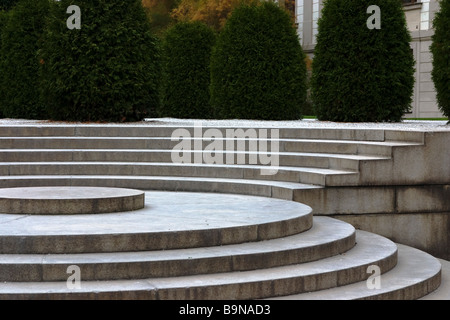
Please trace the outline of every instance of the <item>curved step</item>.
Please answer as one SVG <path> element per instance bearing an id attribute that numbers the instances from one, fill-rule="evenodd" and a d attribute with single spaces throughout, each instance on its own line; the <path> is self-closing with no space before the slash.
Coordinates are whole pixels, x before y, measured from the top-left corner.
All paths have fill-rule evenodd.
<path id="1" fill-rule="evenodd" d="M 138 190 L 115 188 L 83 187 L 28 187 L 26 188 L 4 188 L 0 189 L 0 213 L 8 214 L 31 215 L 59 215 L 82 214 L 95 214 L 136 210 L 144 208 L 145 200 L 145 196 L 143 191 Z"/>
<path id="2" fill-rule="evenodd" d="M 0 137 L 9 137 L 63 136 L 72 137 L 129 137 L 133 136 L 140 137 L 169 137 L 177 129 L 186 129 L 192 136 L 195 129 L 201 127 L 204 131 L 210 128 L 219 129 L 225 135 L 227 129 L 241 129 L 246 130 L 250 128 L 259 129 L 269 129 L 279 128 L 277 123 L 274 128 L 273 123 L 237 120 L 232 123 L 222 123 L 215 121 L 196 121 L 177 119 L 177 123 L 172 122 L 165 119 L 148 119 L 142 123 L 102 124 L 82 124 L 58 123 L 41 121 L 25 124 L 0 124 Z M 413 130 L 399 130 L 395 127 L 391 128 L 375 127 L 367 128 L 352 124 L 348 126 L 344 124 L 338 127 L 333 123 L 329 126 L 323 122 L 318 122 L 315 126 L 310 122 L 303 122 L 304 126 L 296 120 L 292 126 L 286 125 L 280 131 L 280 138 L 299 138 L 321 140 L 344 140 L 367 141 L 402 141 L 423 142 L 423 132 L 417 132 Z M 418 128 L 413 125 L 414 129 Z"/>
<path id="3" fill-rule="evenodd" d="M 270 166 L 254 165 L 236 165 L 202 164 L 173 163 L 169 162 L 165 163 L 155 162 L 150 163 L 136 162 L 77 162 L 34 162 L 0 164 L 0 174 L 5 176 L 24 175 L 116 175 L 143 176 L 167 176 L 194 177 L 244 179 L 256 179 L 317 184 L 325 184 L 330 177 L 335 175 L 346 176 L 349 180 L 354 177 L 353 181 L 358 178 L 358 173 L 354 171 L 323 168 Z"/>
<path id="4" fill-rule="evenodd" d="M 273 299 L 290 300 L 375 300 L 379 299 L 392 300 L 413 300 L 421 298 L 431 293 L 437 289 L 441 282 L 441 265 L 438 259 L 420 250 L 407 246 L 397 244 L 398 248 L 398 262 L 396 267 L 380 276 L 378 285 L 372 282 L 368 285 L 367 281 L 360 282 L 348 285 L 319 291 L 279 297 Z"/>
<path id="5" fill-rule="evenodd" d="M 87 253 L 156 250 L 215 246 L 273 239 L 301 233 L 311 228 L 313 220 L 311 207 L 296 202 L 260 197 L 251 197 L 238 195 L 160 192 L 146 192 L 145 197 L 145 207 L 140 210 L 125 212 L 90 215 L 47 216 L 0 214 L 0 253 L 18 254 L 23 253 Z"/>
<path id="6" fill-rule="evenodd" d="M 351 225 L 335 219 L 323 217 L 316 217 L 312 228 L 299 234 L 271 240 L 213 247 L 171 250 L 132 252 L 94 253 L 90 254 L 26 255 L 20 254 L 0 255 L 0 281 L 18 282 L 63 281 L 68 279 L 67 270 L 70 265 L 77 265 L 80 269 L 83 281 L 94 280 L 104 280 L 137 279 L 159 277 L 172 277 L 189 275 L 251 270 L 295 264 L 318 260 L 346 252 L 355 245 L 355 230 Z"/>
<path id="7" fill-rule="evenodd" d="M 178 155 L 178 152 L 170 149 L 131 149 L 127 148 L 113 149 L 97 149 L 93 148 L 85 149 L 76 149 L 68 145 L 66 148 L 48 149 L 50 148 L 28 149 L 15 148 L 9 149 L 1 149 L 0 161 L 5 162 L 33 162 L 84 161 L 119 162 L 158 162 L 171 163 L 173 154 Z M 359 161 L 384 160 L 389 160 L 390 157 L 378 155 L 350 154 L 323 153 L 305 152 L 269 152 L 270 156 L 277 156 L 280 166 L 330 168 L 334 167 L 346 169 L 357 169 Z M 237 156 L 245 160 L 245 164 L 253 164 L 250 160 L 255 159 L 261 163 L 256 151 L 216 151 L 221 155 L 222 163 L 227 164 L 227 154 L 233 154 L 234 162 L 238 165 Z M 188 156 L 192 159 L 193 164 L 203 151 L 189 150 L 183 150 L 184 154 Z"/>
<path id="8" fill-rule="evenodd" d="M 260 138 L 255 133 L 255 137 L 249 139 L 248 137 L 214 138 L 215 147 L 222 144 L 222 150 L 241 150 L 249 150 L 248 145 L 254 142 L 254 148 L 257 149 L 258 145 L 262 143 L 268 148 L 275 142 L 278 150 L 285 152 L 303 152 L 344 154 L 373 154 L 377 155 L 390 156 L 392 152 L 392 147 L 419 145 L 419 143 L 394 141 L 368 141 L 346 140 L 304 139 L 298 137 L 296 138 L 277 138 L 273 140 L 270 138 Z M 93 136 L 89 137 L 60 137 L 56 136 L 50 137 L 16 137 L 0 138 L 0 149 L 7 149 L 11 148 L 18 149 L 123 149 L 138 149 L 147 150 L 158 149 L 163 150 L 172 149 L 180 143 L 180 138 L 176 137 L 172 139 L 170 135 L 165 137 L 97 137 Z M 183 142 L 190 141 L 191 149 L 203 149 L 211 144 L 211 139 L 199 137 L 183 137 Z M 241 147 L 238 142 L 244 142 Z M 228 141 L 230 147 L 226 146 Z"/>
<path id="9" fill-rule="evenodd" d="M 206 192 L 250 195 L 292 200 L 294 191 L 300 189 L 318 189 L 323 187 L 316 185 L 279 181 L 261 180 L 188 177 L 160 176 L 132 176 L 122 175 L 118 176 L 110 175 L 40 175 L 18 176 L 0 176 L 0 186 L 3 188 L 12 187 L 47 186 L 90 186 L 130 188 L 144 190 L 178 191 L 195 192 Z"/>
<path id="10" fill-rule="evenodd" d="M 383 237 L 373 234 L 357 231 L 357 243 L 354 248 L 343 254 L 307 263 L 248 271 L 165 278 L 155 278 L 143 280 L 81 281 L 79 289 L 68 286 L 66 282 L 14 282 L 0 283 L 0 299 L 150 299 L 173 300 L 184 299 L 188 300 L 229 299 L 245 300 L 266 298 L 324 289 L 362 281 L 368 278 L 367 268 L 373 264 L 379 266 L 383 273 L 394 268 L 397 262 L 397 245 Z"/>
<path id="11" fill-rule="evenodd" d="M 444 300 L 449 301 L 450 299 L 450 261 L 442 259 L 438 259 L 441 264 L 441 281 L 439 287 L 435 290 L 428 294 L 419 299 L 421 300 Z"/>

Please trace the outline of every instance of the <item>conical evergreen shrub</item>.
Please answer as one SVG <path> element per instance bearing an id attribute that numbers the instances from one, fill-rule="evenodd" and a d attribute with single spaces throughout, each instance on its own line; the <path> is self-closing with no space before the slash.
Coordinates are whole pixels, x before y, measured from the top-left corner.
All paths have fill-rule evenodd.
<path id="1" fill-rule="evenodd" d="M 312 97 L 315 110 L 319 120 L 343 122 L 367 122 L 400 121 L 405 112 L 410 111 L 414 84 L 414 60 L 410 44 L 411 40 L 401 2 L 397 0 L 326 0 L 318 24 L 317 44 L 315 48 L 311 83 Z M 374 4 L 380 9 L 380 29 L 372 28 L 372 15 L 377 13 L 367 9 Z"/>
<path id="2" fill-rule="evenodd" d="M 219 36 L 211 58 L 211 102 L 217 118 L 226 118 L 278 120 L 302 119 L 302 108 L 306 100 L 306 72 L 305 55 L 302 49 L 292 21 L 288 13 L 272 2 L 267 2 L 260 5 L 241 5 L 234 10 L 225 25 Z"/>
<path id="3" fill-rule="evenodd" d="M 163 43 L 163 50 L 164 54 L 163 63 L 163 76 L 162 105 L 161 116 L 181 118 L 195 118 L 199 119 L 210 118 L 212 114 L 210 103 L 209 84 L 210 86 L 210 60 L 212 48 L 215 42 L 215 34 L 213 30 L 204 23 L 198 22 L 182 22 L 176 24 L 167 31 Z"/>
<path id="4" fill-rule="evenodd" d="M 46 117 L 46 110 L 40 100 L 40 82 L 39 78 L 40 62 L 38 56 L 39 44 L 42 38 L 45 22 L 48 13 L 49 5 L 49 0 L 20 0 L 16 6 L 6 14 L 2 13 L 3 21 L 2 25 L 0 57 L 0 109 L 3 117 L 12 118 L 41 119 Z"/>
<path id="5" fill-rule="evenodd" d="M 1 51 L 2 41 L 1 39 L 2 35 L 2 31 L 5 26 L 7 22 L 7 11 L 3 10 L 0 9 L 0 49 Z"/>
<path id="6" fill-rule="evenodd" d="M 55 120 L 120 122 L 141 120 L 146 117 L 155 115 L 159 104 L 160 60 L 159 45 L 150 30 L 150 25 L 140 0 L 80 0 L 75 3 L 81 10 L 81 20 L 80 29 L 69 29 L 66 21 L 71 18 L 66 9 L 73 4 L 73 0 L 62 0 L 53 4 L 47 27 L 44 44 L 41 53 L 43 86 L 42 97 L 48 107 L 50 117 Z"/>
<path id="7" fill-rule="evenodd" d="M 4 10 L 7 11 L 11 9 L 17 4 L 18 0 L 0 0 L 0 11 Z"/>
<path id="8" fill-rule="evenodd" d="M 438 105 L 440 109 L 446 117 L 450 117 L 450 0 L 440 0 L 440 9 L 436 14 L 433 23 L 435 31 L 432 40 L 431 50 L 433 58 L 433 63 L 432 78 L 436 89 Z"/>

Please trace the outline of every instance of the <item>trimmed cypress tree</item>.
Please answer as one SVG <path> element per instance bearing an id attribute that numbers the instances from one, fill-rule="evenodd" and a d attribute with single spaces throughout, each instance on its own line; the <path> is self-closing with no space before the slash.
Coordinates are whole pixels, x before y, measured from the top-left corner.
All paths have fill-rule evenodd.
<path id="1" fill-rule="evenodd" d="M 315 50 L 311 83 L 313 103 L 319 120 L 343 122 L 379 122 L 388 121 L 393 122 L 400 121 L 405 112 L 409 112 L 412 99 L 414 80 L 414 60 L 410 45 L 411 40 L 401 2 L 397 0 L 326 0 L 318 26 L 317 44 Z M 370 5 L 376 5 L 380 8 L 381 18 L 380 29 L 370 29 L 367 24 L 371 14 L 367 12 Z"/>
<path id="2" fill-rule="evenodd" d="M 302 49 L 295 29 L 288 13 L 272 2 L 266 2 L 260 5 L 241 5 L 234 10 L 224 27 L 219 36 L 211 58 L 211 102 L 217 118 L 226 118 L 278 120 L 302 119 L 302 108 L 306 99 L 306 72 L 305 55 Z"/>
<path id="3" fill-rule="evenodd" d="M 431 50 L 433 58 L 433 63 L 432 78 L 436 89 L 438 105 L 445 116 L 450 117 L 450 0 L 440 0 L 440 11 L 436 13 L 433 23 L 435 32 L 432 38 L 433 42 L 431 46 Z"/>
<path id="4" fill-rule="evenodd" d="M 2 56 L 1 52 L 2 48 L 2 31 L 6 23 L 7 19 L 7 12 L 0 9 L 0 117 L 4 118 L 2 108 L 2 101 L 4 94 L 4 89 L 2 86 L 2 80 L 4 72 L 2 69 Z"/>
<path id="5" fill-rule="evenodd" d="M 11 9 L 17 4 L 18 0 L 0 0 L 0 11 L 4 10 L 7 11 Z"/>
<path id="6" fill-rule="evenodd" d="M 55 120 L 120 122 L 141 120 L 146 117 L 155 115 L 159 104 L 160 59 L 159 54 L 159 44 L 150 31 L 150 25 L 140 0 L 80 0 L 75 3 L 81 10 L 81 29 L 69 29 L 66 22 L 71 17 L 66 12 L 68 7 L 73 4 L 73 0 L 61 0 L 52 6 L 41 56 L 43 65 L 42 72 L 43 87 L 42 97 L 48 107 L 50 117 Z"/>
<path id="7" fill-rule="evenodd" d="M 0 100 L 0 108 L 4 117 L 13 118 L 42 119 L 46 117 L 46 111 L 39 98 L 40 92 L 40 86 L 39 75 L 40 65 L 38 57 L 39 43 L 42 37 L 44 28 L 45 20 L 48 13 L 49 5 L 49 0 L 20 0 L 16 6 L 7 14 L 8 18 L 2 29 L 0 59 L 0 71 L 1 69 L 0 82 L 1 93 Z"/>
<path id="8" fill-rule="evenodd" d="M 210 86 L 210 71 L 209 67 L 212 48 L 215 42 L 215 34 L 210 27 L 203 23 L 199 22 L 182 22 L 176 24 L 167 31 L 163 43 L 164 60 L 163 65 L 163 75 L 162 106 L 161 115 L 165 116 L 181 118 L 210 118 L 212 114 L 210 103 L 209 84 Z"/>
<path id="9" fill-rule="evenodd" d="M 2 31 L 5 26 L 7 22 L 7 12 L 3 10 L 0 9 L 0 51 L 2 46 L 2 41 L 1 39 L 2 35 Z"/>

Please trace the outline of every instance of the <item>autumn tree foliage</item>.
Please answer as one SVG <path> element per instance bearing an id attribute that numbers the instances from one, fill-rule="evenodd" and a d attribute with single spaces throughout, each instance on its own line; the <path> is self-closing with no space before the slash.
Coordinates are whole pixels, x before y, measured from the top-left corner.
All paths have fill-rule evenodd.
<path id="1" fill-rule="evenodd" d="M 172 17 L 177 21 L 199 21 L 203 22 L 212 28 L 216 30 L 222 29 L 233 10 L 241 4 L 255 5 L 261 2 L 260 0 L 181 0 L 178 6 L 171 13 Z"/>
<path id="2" fill-rule="evenodd" d="M 189 22 L 200 21 L 217 31 L 222 29 L 233 10 L 238 6 L 242 4 L 260 4 L 265 1 L 270 0 L 142 0 L 143 5 L 146 9 L 154 31 L 159 34 L 161 33 L 176 22 Z M 292 21 L 295 21 L 295 0 L 279 0 L 278 3 L 281 7 L 286 9 L 290 14 Z"/>
<path id="3" fill-rule="evenodd" d="M 173 17 L 171 16 L 171 12 L 178 4 L 179 0 L 142 0 L 142 3 L 145 10 L 149 19 L 151 27 L 153 33 L 159 36 L 162 36 L 166 29 L 172 25 L 174 21 Z"/>

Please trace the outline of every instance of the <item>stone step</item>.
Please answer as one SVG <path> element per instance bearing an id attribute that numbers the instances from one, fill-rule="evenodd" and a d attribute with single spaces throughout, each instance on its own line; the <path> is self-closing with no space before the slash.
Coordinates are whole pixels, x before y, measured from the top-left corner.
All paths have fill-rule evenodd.
<path id="1" fill-rule="evenodd" d="M 64 161 L 69 162 L 73 161 L 122 162 L 161 162 L 166 163 L 181 162 L 182 160 L 186 163 L 212 163 L 214 159 L 210 153 L 194 152 L 177 153 L 170 150 L 142 150 L 124 149 L 108 150 L 86 149 L 82 150 L 76 149 L 38 149 L 34 150 L 28 149 L 4 149 L 0 154 L 0 161 L 8 163 L 15 162 L 43 162 Z M 345 155 L 326 153 L 311 153 L 289 152 L 269 153 L 263 158 L 258 153 L 250 152 L 238 152 L 234 153 L 217 153 L 215 164 L 227 164 L 231 165 L 236 164 L 261 164 L 265 165 L 276 164 L 281 166 L 302 167 L 311 167 L 337 169 L 359 170 L 361 161 L 369 162 L 383 160 L 387 161 L 391 159 L 390 157 L 362 155 Z M 233 157 L 228 159 L 227 154 Z"/>
<path id="2" fill-rule="evenodd" d="M 315 189 L 322 188 L 321 186 L 308 184 L 289 182 L 264 180 L 242 179 L 207 178 L 189 177 L 147 176 L 81 175 L 31 175 L 27 176 L 0 176 L 0 187 L 4 188 L 21 187 L 50 186 L 82 186 L 105 187 L 134 188 L 142 190 L 182 191 L 191 192 L 205 192 L 235 194 L 250 195 L 292 200 L 294 199 L 294 193 L 296 190 Z"/>
<path id="3" fill-rule="evenodd" d="M 273 298 L 275 300 L 378 300 L 382 299 L 387 300 L 413 300 L 421 298 L 426 299 L 426 295 L 431 295 L 439 288 L 441 281 L 441 264 L 438 259 L 422 251 L 405 245 L 397 244 L 398 248 L 398 262 L 395 268 L 381 275 L 376 279 L 377 274 L 372 273 L 373 278 L 364 281 L 323 290 Z"/>
<path id="4" fill-rule="evenodd" d="M 64 123 L 56 124 L 41 122 L 43 123 L 28 125 L 0 125 L 0 137 L 29 137 L 38 136 L 43 137 L 50 136 L 81 137 L 171 137 L 174 131 L 178 129 L 186 130 L 192 136 L 194 136 L 194 130 L 202 129 L 202 132 L 211 128 L 220 131 L 225 138 L 226 130 L 232 130 L 241 129 L 245 131 L 249 129 L 266 129 L 269 133 L 274 127 L 270 126 L 250 124 L 227 126 L 212 124 L 205 121 L 197 122 L 197 127 L 192 120 L 189 125 L 183 124 L 160 124 L 148 121 L 141 124 L 70 124 Z M 316 128 L 312 127 L 304 128 L 285 127 L 281 128 L 275 127 L 279 131 L 280 138 L 299 138 L 321 140 L 345 140 L 368 141 L 407 141 L 423 143 L 424 139 L 424 133 L 419 131 L 410 130 L 406 130 L 363 128 L 347 128 L 343 127 L 339 128 Z"/>
<path id="5" fill-rule="evenodd" d="M 342 254 L 312 262 L 255 270 L 187 276 L 129 280 L 93 281 L 81 281 L 80 288 L 71 288 L 65 281 L 47 282 L 4 282 L 0 284 L 0 299 L 117 299 L 206 300 L 235 299 L 239 300 L 260 299 L 320 290 L 367 280 L 368 276 L 367 270 L 371 266 L 378 266 L 383 274 L 396 266 L 397 262 L 397 246 L 388 239 L 358 230 L 357 235 L 357 244 L 350 250 Z M 424 282 L 430 281 L 425 278 Z"/>
<path id="6" fill-rule="evenodd" d="M 7 176 L 48 175 L 116 175 L 139 176 L 161 176 L 194 177 L 235 179 L 245 179 L 268 180 L 292 182 L 298 182 L 307 184 L 324 185 L 330 180 L 330 176 L 337 175 L 345 175 L 349 184 L 351 181 L 355 184 L 358 178 L 358 173 L 354 171 L 323 168 L 293 167 L 250 165 L 228 165 L 206 164 L 162 163 L 146 163 L 140 162 L 136 163 L 122 162 L 21 162 L 19 163 L 0 163 L 0 175 Z"/>
<path id="7" fill-rule="evenodd" d="M 442 259 L 438 259 L 441 264 L 441 281 L 439 287 L 435 290 L 433 291 L 429 294 L 419 299 L 420 300 L 442 300 L 449 301 L 450 299 L 450 261 Z"/>
<path id="8" fill-rule="evenodd" d="M 287 152 L 350 154 L 362 154 L 384 156 L 391 156 L 393 147 L 417 146 L 422 144 L 413 142 L 391 141 L 375 141 L 338 140 L 296 139 L 281 138 L 276 140 L 254 137 L 250 139 L 246 138 L 218 138 L 213 140 L 204 138 L 183 138 L 183 143 L 178 139 L 174 140 L 170 137 L 54 137 L 41 137 L 14 137 L 0 138 L 0 149 L 30 149 L 34 150 L 51 149 L 100 149 L 113 150 L 118 149 L 161 150 L 186 149 L 194 151 L 207 150 L 208 146 L 218 151 L 223 150 L 230 152 L 267 150 Z"/>
<path id="9" fill-rule="evenodd" d="M 168 192 L 145 192 L 145 205 L 143 209 L 116 213 L 68 215 L 34 215 L 0 214 L 0 252 L 6 254 L 26 254 L 122 252 L 179 249 L 217 246 L 274 239 L 297 234 L 310 229 L 313 223 L 312 209 L 305 205 L 295 202 L 269 198 L 219 194 Z"/>
<path id="10" fill-rule="evenodd" d="M 162 207 L 156 198 L 150 198 L 144 209 L 135 212 L 96 214 L 97 221 L 80 216 L 35 216 L 0 214 L 0 256 L 0 299 L 262 299 L 278 297 L 289 299 L 310 299 L 316 292 L 335 299 L 418 299 L 435 290 L 441 282 L 441 270 L 438 260 L 418 250 L 396 244 L 386 238 L 362 231 L 322 245 L 307 245 L 304 237 L 315 233 L 324 217 L 313 216 L 310 208 L 294 201 L 292 207 L 279 199 L 299 201 L 316 199 L 314 209 L 339 214 L 374 213 L 373 206 L 382 207 L 376 200 L 368 201 L 374 187 L 385 203 L 382 186 L 448 182 L 448 170 L 424 170 L 436 161 L 443 163 L 448 149 L 438 147 L 447 136 L 416 131 L 358 129 L 290 128 L 242 127 L 240 132 L 234 127 L 214 126 L 205 121 L 170 125 L 150 123 L 123 125 L 47 124 L 16 126 L 0 126 L 0 187 L 68 186 L 117 187 L 156 191 L 160 195 L 166 191 L 178 191 L 176 198 L 166 198 Z M 244 165 L 175 164 L 172 160 L 172 148 L 179 142 L 170 140 L 173 132 L 180 129 L 189 136 L 202 135 L 209 129 L 225 138 L 227 132 L 242 134 L 255 133 L 263 144 L 266 140 L 259 133 L 279 133 L 278 172 L 274 175 L 261 175 L 262 165 L 249 165 L 252 151 L 232 151 L 235 164 L 237 155 L 245 154 Z M 69 289 L 67 266 L 81 266 L 81 289 Z M 367 289 L 370 266 L 381 267 L 381 291 Z M 246 216 L 237 217 L 228 211 L 235 203 Z M 208 192 L 211 197 L 229 196 L 228 201 L 220 202 L 197 192 Z M 323 240 L 340 237 L 328 222 L 330 230 Z M 398 190 L 392 193 L 393 205 L 403 201 Z M 159 206 L 165 214 L 161 219 L 150 213 Z M 258 197 L 245 198 L 243 194 L 270 198 L 260 202 Z M 178 197 L 181 191 L 189 191 L 189 198 Z M 350 293 L 335 294 L 340 287 Z M 324 200 L 331 208 L 322 208 Z M 150 227 L 146 219 L 158 225 Z M 195 211 L 190 205 L 199 204 Z"/>
<path id="11" fill-rule="evenodd" d="M 191 275 L 253 270 L 303 263 L 322 259 L 346 252 L 355 245 L 355 230 L 351 225 L 338 220 L 319 216 L 314 222 L 312 228 L 299 234 L 276 239 L 232 245 L 224 245 L 216 247 L 153 251 L 76 254 L 0 254 L 0 281 L 18 282 L 64 281 L 68 279 L 67 270 L 69 266 L 75 265 L 80 268 L 83 281 L 100 280 L 139 279 L 159 277 L 173 277 Z"/>
<path id="12" fill-rule="evenodd" d="M 8 188 L 0 189 L 0 213 L 8 214 L 27 215 L 59 215 L 82 214 L 96 214 L 136 210 L 144 208 L 145 200 L 144 192 L 139 190 L 112 188 L 86 187 L 30 187 L 26 188 Z"/>
<path id="13" fill-rule="evenodd" d="M 350 154 L 375 155 L 388 157 L 392 156 L 393 148 L 423 145 L 419 143 L 395 141 L 383 142 L 361 141 L 330 140 L 312 140 L 299 140 L 287 141 L 283 146 L 284 148 L 279 150 L 290 152 L 310 152 L 319 153 Z"/>

